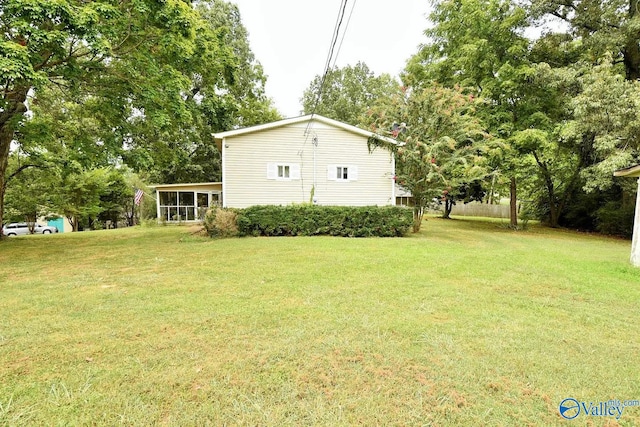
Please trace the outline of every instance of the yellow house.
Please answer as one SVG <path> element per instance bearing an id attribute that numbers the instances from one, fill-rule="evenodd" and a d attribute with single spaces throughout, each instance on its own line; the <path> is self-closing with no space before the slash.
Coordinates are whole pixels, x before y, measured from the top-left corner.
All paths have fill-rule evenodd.
<path id="1" fill-rule="evenodd" d="M 221 154 L 222 170 L 222 182 L 155 185 L 158 218 L 167 221 L 196 221 L 201 219 L 207 208 L 214 205 L 226 207 L 241 208 L 257 205 L 286 205 L 296 203 L 311 203 L 323 205 L 353 206 L 396 205 L 395 166 L 394 157 L 390 151 L 380 148 L 370 150 L 368 140 L 373 137 L 395 144 L 396 140 L 375 134 L 351 125 L 317 115 L 307 115 L 251 127 L 218 133 L 213 136 Z"/>
<path id="2" fill-rule="evenodd" d="M 394 205 L 396 200 L 394 180 L 395 170 L 394 158 L 390 151 L 380 148 L 369 150 L 368 139 L 374 137 L 396 143 L 393 139 L 379 136 L 369 131 L 318 115 L 307 115 L 256 126 L 213 134 L 222 157 L 222 206 L 242 208 L 254 205 L 283 205 L 309 202 L 322 205 L 361 206 L 374 205 Z"/>

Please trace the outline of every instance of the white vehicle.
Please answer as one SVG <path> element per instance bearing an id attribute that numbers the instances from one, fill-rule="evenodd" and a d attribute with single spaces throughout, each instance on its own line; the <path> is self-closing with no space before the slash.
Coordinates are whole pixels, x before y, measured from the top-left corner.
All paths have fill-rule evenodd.
<path id="1" fill-rule="evenodd" d="M 6 225 L 2 229 L 2 231 L 5 236 L 9 236 L 26 235 L 30 234 L 29 227 L 27 223 L 11 223 Z M 45 234 L 58 233 L 58 229 L 56 227 L 48 226 L 44 226 L 39 224 L 35 224 L 34 229 L 34 234 Z"/>

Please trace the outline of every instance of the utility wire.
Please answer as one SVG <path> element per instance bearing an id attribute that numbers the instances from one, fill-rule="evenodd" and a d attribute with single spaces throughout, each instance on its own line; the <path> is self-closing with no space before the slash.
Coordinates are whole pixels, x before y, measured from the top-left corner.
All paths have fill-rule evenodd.
<path id="1" fill-rule="evenodd" d="M 338 57 L 348 29 L 350 21 L 354 11 L 357 0 L 354 0 L 352 5 L 351 10 L 344 29 L 341 40 L 335 55 L 333 66 L 330 68 L 334 68 L 336 64 L 337 58 Z"/>
<path id="2" fill-rule="evenodd" d="M 304 133 L 305 137 L 303 144 L 304 147 L 311 133 L 310 131 L 314 115 L 322 96 L 329 71 L 335 67 L 338 55 L 345 37 L 346 31 L 352 15 L 356 0 L 354 2 L 337 51 L 334 52 L 339 36 L 347 5 L 348 0 L 342 0 L 334 29 L 329 51 L 320 83 L 319 88 L 311 114 Z M 312 196 L 316 186 L 316 157 L 317 135 L 313 134 L 313 179 Z M 301 181 L 303 195 L 304 193 L 304 182 Z"/>
<path id="3" fill-rule="evenodd" d="M 331 62 L 334 56 L 334 50 L 337 43 L 340 29 L 344 16 L 346 10 L 347 0 L 343 0 L 341 6 L 331 43 L 329 52 L 320 85 L 319 91 L 316 98 L 316 101 L 312 110 L 312 117 L 321 99 L 326 79 L 328 74 L 331 69 Z M 335 65 L 335 59 L 334 62 Z"/>
<path id="4" fill-rule="evenodd" d="M 337 59 L 337 51 L 334 58 L 334 53 L 335 49 L 346 10 L 348 0 L 342 0 L 333 33 L 329 51 L 320 83 L 318 92 L 312 110 L 310 119 L 305 130 L 305 135 L 308 135 L 308 132 L 311 125 L 311 120 L 313 117 L 321 99 L 327 76 L 332 67 L 331 64 L 333 59 L 334 67 Z M 342 40 L 344 40 L 344 32 L 343 34 Z M 353 7 L 351 12 L 353 14 Z M 345 28 L 345 34 L 346 32 L 346 26 Z M 342 44 L 341 40 L 340 47 Z M 349 18 L 350 21 L 351 14 Z"/>
<path id="5" fill-rule="evenodd" d="M 331 66 L 331 62 L 339 34 L 340 29 L 345 13 L 348 0 L 342 0 L 339 11 L 334 28 L 331 41 L 330 43 L 330 47 L 324 68 L 324 74 Z"/>

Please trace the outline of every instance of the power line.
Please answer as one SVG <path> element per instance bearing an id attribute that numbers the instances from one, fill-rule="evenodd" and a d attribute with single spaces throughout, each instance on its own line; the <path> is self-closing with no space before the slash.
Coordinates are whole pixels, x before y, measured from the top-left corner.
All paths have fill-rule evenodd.
<path id="1" fill-rule="evenodd" d="M 343 33 L 342 40 L 334 58 L 334 53 L 345 14 L 348 0 L 342 0 L 333 33 L 327 58 L 315 102 L 311 112 L 311 118 L 309 121 L 305 130 L 305 135 L 307 135 L 311 124 L 311 120 L 313 117 L 321 99 L 328 73 L 333 68 L 331 64 L 333 59 L 333 66 L 335 66 L 338 54 L 346 33 L 346 29 L 353 13 L 353 6 Z M 354 1 L 354 7 L 355 5 L 355 0 Z"/>
<path id="2" fill-rule="evenodd" d="M 334 55 L 334 51 L 339 37 L 340 31 L 345 15 L 348 0 L 342 0 L 333 33 L 329 51 L 320 83 L 319 88 L 310 117 L 304 132 L 305 138 L 303 144 L 303 148 L 306 144 L 307 140 L 311 134 L 310 129 L 313 121 L 313 117 L 323 94 L 325 84 L 329 70 L 334 68 L 337 60 L 338 55 L 345 37 L 346 31 L 352 16 L 356 1 L 354 0 L 353 5 L 338 48 Z M 317 170 L 316 159 L 316 149 L 318 142 L 317 136 L 314 132 L 313 139 L 313 186 L 311 191 L 312 197 L 316 189 Z M 303 191 L 304 194 L 304 184 L 302 181 Z M 314 204 L 316 200 L 312 200 Z"/>
<path id="3" fill-rule="evenodd" d="M 325 61 L 324 73 L 326 73 L 331 66 L 331 61 L 337 41 L 339 34 L 340 29 L 344 16 L 346 9 L 346 7 L 348 0 L 342 0 L 338 16 L 336 20 L 336 24 L 335 24 L 329 51 L 326 62 Z"/>
<path id="4" fill-rule="evenodd" d="M 331 68 L 334 68 L 343 43 L 350 23 L 357 0 L 354 0 L 351 9 L 349 16 L 345 25 L 345 29 L 344 29 L 340 43 L 336 52 L 333 65 Z"/>
<path id="5" fill-rule="evenodd" d="M 338 40 L 339 33 L 346 10 L 347 0 L 343 0 L 341 5 L 341 9 L 339 13 L 331 43 L 329 52 L 320 85 L 319 91 L 316 98 L 316 101 L 312 110 L 312 116 L 313 116 L 321 98 L 326 80 L 328 74 L 331 68 L 331 60 L 333 59 L 335 46 Z M 334 62 L 335 65 L 335 59 Z"/>

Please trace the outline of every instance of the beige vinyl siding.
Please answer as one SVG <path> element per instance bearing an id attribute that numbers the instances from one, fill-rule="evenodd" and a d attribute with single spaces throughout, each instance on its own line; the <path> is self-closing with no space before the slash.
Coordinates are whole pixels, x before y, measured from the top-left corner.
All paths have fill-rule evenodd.
<path id="1" fill-rule="evenodd" d="M 320 205 L 346 205 L 357 206 L 394 204 L 393 191 L 393 164 L 390 152 L 379 148 L 369 154 L 366 137 L 315 121 L 307 138 L 304 134 L 306 123 L 302 123 L 225 138 L 223 151 L 224 161 L 224 202 L 227 207 L 243 207 L 269 204 L 282 205 L 309 202 L 314 181 L 314 153 L 313 136 L 317 137 L 319 143 L 315 149 L 315 198 Z M 300 166 L 300 179 L 276 180 L 267 178 L 268 164 L 291 164 Z M 357 181 L 339 181 L 327 179 L 327 165 L 357 166 Z"/>

